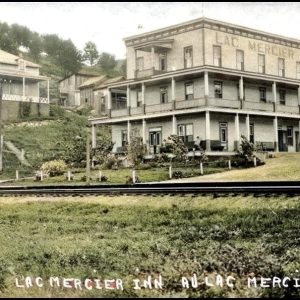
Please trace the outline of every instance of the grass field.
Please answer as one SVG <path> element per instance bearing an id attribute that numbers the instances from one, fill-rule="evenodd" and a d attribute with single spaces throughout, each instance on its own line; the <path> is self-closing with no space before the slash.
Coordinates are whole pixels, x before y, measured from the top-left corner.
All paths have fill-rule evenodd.
<path id="1" fill-rule="evenodd" d="M 271 158 L 266 160 L 266 164 L 255 168 L 243 169 L 238 170 L 238 169 L 220 173 L 218 174 L 212 174 L 205 176 L 191 178 L 185 179 L 181 179 L 178 181 L 187 182 L 193 182 L 216 181 L 265 181 L 276 180 L 280 181 L 291 180 L 300 180 L 300 152 L 296 153 L 276 153 L 275 158 Z"/>
<path id="2" fill-rule="evenodd" d="M 280 197 L 276 198 L 260 197 L 198 197 L 186 196 L 170 197 L 166 196 L 148 197 L 127 196 L 113 197 L 101 197 L 38 198 L 32 197 L 16 198 L 0 197 L 0 296 L 53 297 L 80 296 L 93 297 L 143 297 L 147 296 L 170 297 L 199 297 L 216 296 L 233 297 L 300 296 L 299 288 L 248 288 L 245 282 L 250 273 L 266 277 L 279 276 L 295 276 L 300 268 L 299 231 L 300 197 Z M 15 287 L 15 278 L 22 280 L 21 276 L 39 276 L 46 280 L 52 276 L 83 279 L 88 278 L 112 279 L 119 278 L 123 280 L 124 290 L 77 290 L 64 288 L 52 288 L 46 285 L 41 288 L 35 287 L 24 289 Z M 200 279 L 209 274 L 231 275 L 236 278 L 235 288 L 225 287 L 219 288 L 202 285 L 194 289 L 183 289 L 180 284 L 181 276 L 191 276 L 195 272 Z M 163 277 L 163 290 L 149 289 L 134 290 L 132 283 L 133 278 L 146 278 L 149 274 L 156 278 L 158 273 Z"/>

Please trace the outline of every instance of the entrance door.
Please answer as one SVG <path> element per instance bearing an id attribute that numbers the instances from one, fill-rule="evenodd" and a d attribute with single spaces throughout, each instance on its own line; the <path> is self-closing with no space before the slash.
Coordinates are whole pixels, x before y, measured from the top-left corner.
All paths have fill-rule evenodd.
<path id="1" fill-rule="evenodd" d="M 224 150 L 228 150 L 228 127 L 227 122 L 222 122 L 224 123 L 220 123 L 219 128 L 220 136 L 220 140 L 221 144 L 224 148 Z"/>
<path id="2" fill-rule="evenodd" d="M 158 154 L 160 149 L 161 143 L 161 128 L 152 128 L 154 129 L 150 129 L 149 135 L 150 145 L 150 153 L 154 154 Z"/>
<path id="3" fill-rule="evenodd" d="M 283 152 L 287 151 L 287 132 L 283 130 L 278 130 L 278 147 L 280 152 Z"/>
<path id="4" fill-rule="evenodd" d="M 300 143 L 299 138 L 299 132 L 295 132 L 296 144 L 296 152 L 300 152 L 300 148 L 299 141 Z"/>

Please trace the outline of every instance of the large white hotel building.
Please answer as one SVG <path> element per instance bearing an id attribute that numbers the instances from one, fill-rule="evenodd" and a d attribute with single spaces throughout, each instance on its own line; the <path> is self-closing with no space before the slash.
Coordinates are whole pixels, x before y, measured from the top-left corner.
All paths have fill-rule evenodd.
<path id="1" fill-rule="evenodd" d="M 105 124 L 112 124 L 112 138 L 115 143 L 113 151 L 121 151 L 122 147 L 130 142 L 130 133 L 134 128 L 139 133 L 150 154 L 159 153 L 162 141 L 172 134 L 178 134 L 191 149 L 198 136 L 204 149 L 209 152 L 224 150 L 228 152 L 237 150 L 242 134 L 255 143 L 263 143 L 270 151 L 299 151 L 300 104 L 300 40 L 290 38 L 205 18 L 195 20 L 130 37 L 124 39 L 127 49 L 127 77 L 125 81 L 109 85 L 105 98 L 100 101 L 106 101 L 107 117 L 91 118 L 93 143 L 96 147 L 96 127 Z"/>

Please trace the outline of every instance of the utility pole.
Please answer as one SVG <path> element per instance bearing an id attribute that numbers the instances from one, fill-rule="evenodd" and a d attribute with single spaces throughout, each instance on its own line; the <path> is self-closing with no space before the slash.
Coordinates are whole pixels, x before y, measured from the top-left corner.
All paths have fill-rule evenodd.
<path id="1" fill-rule="evenodd" d="M 4 171 L 3 170 L 3 137 L 2 114 L 2 104 L 3 92 L 3 88 L 2 83 L 3 85 L 3 81 L 0 77 L 0 172 Z"/>

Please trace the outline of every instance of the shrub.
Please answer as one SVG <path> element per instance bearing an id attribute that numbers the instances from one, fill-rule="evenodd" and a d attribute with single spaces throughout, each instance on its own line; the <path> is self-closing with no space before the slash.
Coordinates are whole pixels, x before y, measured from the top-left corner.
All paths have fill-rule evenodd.
<path id="1" fill-rule="evenodd" d="M 50 105 L 49 115 L 52 117 L 58 118 L 62 118 L 64 117 L 66 113 L 65 109 L 58 105 Z"/>
<path id="2" fill-rule="evenodd" d="M 188 149 L 185 145 L 183 141 L 176 135 L 173 135 L 169 136 L 166 142 L 166 144 L 168 147 L 168 151 L 170 151 L 174 156 L 173 162 L 174 161 L 182 161 L 186 160 L 186 154 L 188 153 Z"/>
<path id="3" fill-rule="evenodd" d="M 55 160 L 47 162 L 46 162 L 41 166 L 41 170 L 47 174 L 49 174 L 50 177 L 56 176 L 63 175 L 66 170 L 67 170 L 67 166 L 65 162 L 62 160 Z"/>
<path id="4" fill-rule="evenodd" d="M 108 181 L 108 177 L 103 175 L 102 175 L 100 179 L 98 176 L 97 181 L 102 182 L 107 182 Z"/>
<path id="5" fill-rule="evenodd" d="M 101 168 L 106 169 L 117 169 L 121 166 L 122 162 L 122 161 L 118 159 L 118 157 L 114 154 L 108 154 L 104 162 L 101 167 Z"/>
<path id="6" fill-rule="evenodd" d="M 181 171 L 173 171 L 172 176 L 174 178 L 183 178 L 184 176 L 183 177 L 183 172 Z"/>
<path id="7" fill-rule="evenodd" d="M 254 155 L 255 148 L 254 144 L 247 140 L 247 139 L 243 134 L 241 137 L 241 143 L 239 148 L 238 153 L 241 159 L 244 161 L 244 165 L 248 166 L 248 162 L 249 162 L 253 159 Z"/>
<path id="8" fill-rule="evenodd" d="M 138 166 L 143 162 L 144 155 L 146 154 L 147 150 L 146 145 L 143 144 L 142 138 L 141 138 L 136 130 L 132 130 L 130 138 L 130 142 L 127 148 L 127 157 L 128 159 L 131 163 L 133 167 L 137 167 Z"/>

